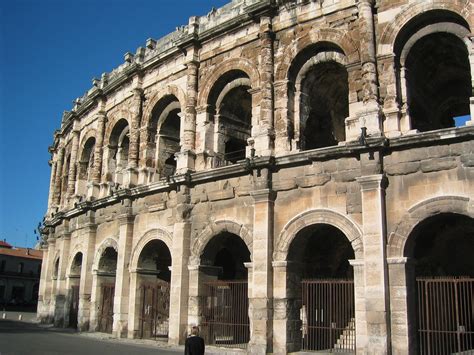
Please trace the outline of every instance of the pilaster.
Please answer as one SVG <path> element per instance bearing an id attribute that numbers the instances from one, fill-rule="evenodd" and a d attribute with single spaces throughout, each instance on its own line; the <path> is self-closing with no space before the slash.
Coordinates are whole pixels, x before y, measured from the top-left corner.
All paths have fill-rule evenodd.
<path id="1" fill-rule="evenodd" d="M 198 47 L 194 45 L 188 49 L 186 68 L 187 66 L 186 100 L 186 104 L 184 112 L 184 118 L 181 141 L 181 151 L 177 156 L 177 173 L 180 174 L 195 170 L 195 166 L 196 132 L 196 110 L 198 91 L 198 73 L 199 69 L 198 52 Z"/>
<path id="2" fill-rule="evenodd" d="M 91 273 L 94 256 L 97 226 L 95 223 L 95 212 L 89 211 L 86 216 L 87 221 L 84 227 L 84 232 L 83 239 L 86 241 L 85 246 L 85 251 L 83 254 L 79 290 L 79 304 L 78 325 L 78 329 L 81 331 L 89 330 L 90 326 L 90 312 L 91 304 L 92 282 L 92 273 Z"/>
<path id="3" fill-rule="evenodd" d="M 139 148 L 139 142 L 140 134 L 139 132 L 142 116 L 144 96 L 141 87 L 137 86 L 131 91 L 133 92 L 131 114 L 131 120 L 129 136 L 129 141 L 128 164 L 126 171 L 126 176 L 124 180 L 126 186 L 131 187 L 136 186 L 138 182 L 138 170 Z"/>
<path id="4" fill-rule="evenodd" d="M 54 203 L 55 207 L 60 205 L 61 197 L 61 183 L 62 173 L 64 161 L 65 149 L 62 147 L 60 147 L 57 159 L 57 167 L 55 177 L 54 199 Z"/>
<path id="5" fill-rule="evenodd" d="M 363 233 L 365 281 L 365 307 L 367 330 L 367 336 L 366 353 L 371 354 L 386 354 L 390 353 L 389 299 L 388 286 L 387 267 L 385 257 L 386 250 L 385 201 L 385 196 L 386 178 L 381 174 L 363 176 L 357 179 L 361 187 L 362 204 Z"/>
<path id="6" fill-rule="evenodd" d="M 48 202 L 48 213 L 47 211 L 48 216 L 50 215 L 54 202 L 55 181 L 57 166 L 57 161 L 54 160 L 54 157 L 53 159 L 50 163 L 51 167 L 51 172 L 49 189 Z"/>
<path id="7" fill-rule="evenodd" d="M 55 299 L 54 324 L 57 326 L 61 327 L 65 326 L 65 320 L 67 316 L 66 297 L 67 293 L 66 284 L 66 273 L 68 265 L 70 242 L 70 234 L 68 230 L 67 226 L 64 226 L 64 231 L 60 234 L 59 238 L 60 239 L 56 242 L 60 244 L 59 248 L 60 252 L 59 257 L 59 265 L 57 278 L 56 282 Z"/>
<path id="8" fill-rule="evenodd" d="M 272 261 L 273 271 L 273 334 L 278 334 L 278 336 L 273 336 L 273 354 L 277 355 L 282 354 L 286 354 L 294 349 L 294 342 L 292 328 L 289 311 L 290 311 L 290 304 L 287 291 L 287 273 L 288 261 Z"/>
<path id="9" fill-rule="evenodd" d="M 185 186 L 181 186 L 178 194 L 177 219 L 173 231 L 172 261 L 171 281 L 170 298 L 172 301 L 170 305 L 169 343 L 175 345 L 183 343 L 186 337 L 186 332 L 188 321 L 188 306 L 190 281 L 189 276 L 188 263 L 190 246 L 191 226 L 189 219 L 189 215 L 192 209 L 192 205 L 190 203 L 189 188 Z"/>
<path id="10" fill-rule="evenodd" d="M 96 141 L 94 149 L 94 163 L 92 177 L 92 181 L 89 182 L 88 186 L 87 199 L 90 200 L 99 196 L 102 170 L 103 160 L 103 155 L 104 151 L 103 149 L 105 129 L 106 117 L 105 111 L 101 110 L 97 113 L 97 126 Z"/>
<path id="11" fill-rule="evenodd" d="M 72 139 L 72 145 L 71 149 L 70 162 L 68 176 L 68 180 L 67 195 L 68 199 L 72 198 L 74 194 L 75 190 L 76 177 L 77 169 L 77 157 L 79 141 L 79 124 L 77 120 L 74 123 L 74 127 L 72 133 L 73 138 Z"/>
<path id="12" fill-rule="evenodd" d="M 272 31 L 272 18 L 264 16 L 260 20 L 260 31 L 259 35 L 260 41 L 260 48 L 259 67 L 261 75 L 261 85 L 258 93 L 260 109 L 258 123 L 252 131 L 252 136 L 254 147 L 258 156 L 269 156 L 273 154 L 274 144 L 274 126 L 273 85 L 273 77 L 274 65 L 273 44 L 274 34 Z M 255 103 L 257 95 L 253 95 L 252 100 L 253 106 Z"/>
<path id="13" fill-rule="evenodd" d="M 130 278 L 128 266 L 132 247 L 133 233 L 135 216 L 132 213 L 132 201 L 128 199 L 125 199 L 123 209 L 121 214 L 118 218 L 119 224 L 119 231 L 117 263 L 115 288 L 114 303 L 113 334 L 117 337 L 122 338 L 127 337 L 128 329 L 129 290 L 130 286 L 129 282 Z"/>
<path id="14" fill-rule="evenodd" d="M 260 177 L 265 181 L 257 181 L 255 185 L 260 190 L 250 191 L 254 201 L 254 223 L 252 255 L 253 262 L 252 273 L 251 289 L 249 293 L 251 337 L 249 344 L 249 353 L 254 354 L 265 354 L 272 351 L 273 341 L 272 342 L 273 326 L 273 270 L 272 266 L 273 244 L 273 226 L 274 204 L 276 193 L 268 188 L 269 182 L 268 169 L 262 169 Z"/>
<path id="15" fill-rule="evenodd" d="M 389 280 L 390 286 L 391 346 L 393 355 L 412 354 L 417 353 L 416 348 L 416 341 L 417 333 L 415 318 L 416 311 L 415 298 L 414 294 L 416 289 L 414 263 L 412 259 L 405 257 L 400 257 L 396 258 L 387 258 Z"/>
<path id="16" fill-rule="evenodd" d="M 366 127 L 368 135 L 381 135 L 381 126 L 380 111 L 378 99 L 378 83 L 375 50 L 375 38 L 373 17 L 373 12 L 374 0 L 361 0 L 357 3 L 359 14 L 360 50 L 361 62 L 363 93 L 363 107 L 358 114 L 360 125 Z"/>
<path id="17" fill-rule="evenodd" d="M 367 324 L 366 302 L 365 293 L 365 265 L 364 260 L 354 259 L 352 260 L 348 260 L 353 269 L 354 277 L 354 294 L 355 316 L 356 342 L 356 354 L 365 354 L 368 347 Z"/>

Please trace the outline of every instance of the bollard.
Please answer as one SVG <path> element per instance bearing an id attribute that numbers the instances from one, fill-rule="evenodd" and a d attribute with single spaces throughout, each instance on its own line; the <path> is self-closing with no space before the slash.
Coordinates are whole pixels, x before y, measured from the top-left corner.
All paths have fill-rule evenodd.
<path id="1" fill-rule="evenodd" d="M 6 319 L 6 315 L 7 317 L 6 313 L 3 313 L 3 314 L 2 318 L 5 319 Z"/>
<path id="2" fill-rule="evenodd" d="M 22 319 L 22 314 L 20 314 L 18 318 L 21 322 Z"/>

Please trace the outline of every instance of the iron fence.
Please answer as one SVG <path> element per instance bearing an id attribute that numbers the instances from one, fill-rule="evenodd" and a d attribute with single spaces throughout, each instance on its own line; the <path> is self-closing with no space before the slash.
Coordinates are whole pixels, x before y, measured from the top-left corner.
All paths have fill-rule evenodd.
<path id="1" fill-rule="evenodd" d="M 341 352 L 346 353 L 355 351 L 355 318 L 354 295 L 354 284 L 352 280 L 330 279 L 322 280 L 302 280 L 302 305 L 300 317 L 302 321 L 302 350 L 316 350 L 328 352 Z"/>
<path id="2" fill-rule="evenodd" d="M 211 281 L 204 284 L 205 291 L 204 302 L 202 311 L 203 319 L 201 326 L 201 333 L 207 344 L 226 347 L 247 349 L 250 333 L 248 311 L 248 281 Z"/>
<path id="3" fill-rule="evenodd" d="M 432 355 L 443 354 L 474 354 L 474 282 L 474 278 L 462 277 L 448 277 L 426 278 L 421 277 L 416 280 L 417 284 L 418 338 L 419 353 Z"/>

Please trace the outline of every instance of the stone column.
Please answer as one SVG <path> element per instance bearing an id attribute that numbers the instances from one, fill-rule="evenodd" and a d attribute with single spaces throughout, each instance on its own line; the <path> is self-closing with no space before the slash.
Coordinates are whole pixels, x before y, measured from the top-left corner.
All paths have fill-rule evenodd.
<path id="1" fill-rule="evenodd" d="M 287 290 L 287 269 L 288 261 L 272 261 L 273 271 L 273 321 L 273 335 L 277 334 L 279 336 L 273 336 L 273 354 L 277 355 L 280 354 L 286 354 L 291 351 L 297 351 L 294 347 L 292 336 L 291 325 L 289 321 L 289 304 Z"/>
<path id="2" fill-rule="evenodd" d="M 61 327 L 65 326 L 65 320 L 68 316 L 67 312 L 66 297 L 68 291 L 66 288 L 66 273 L 68 265 L 69 258 L 70 238 L 70 234 L 66 229 L 59 238 L 58 242 L 60 243 L 60 256 L 59 263 L 58 276 L 56 281 L 55 302 L 54 322 L 55 326 Z"/>
<path id="3" fill-rule="evenodd" d="M 72 141 L 70 160 L 68 176 L 67 198 L 72 198 L 75 192 L 76 175 L 77 169 L 77 157 L 79 141 L 79 130 L 77 121 L 74 121 L 74 127 L 72 133 L 73 136 Z"/>
<path id="4" fill-rule="evenodd" d="M 378 71 L 380 74 L 380 85 L 385 94 L 383 98 L 383 111 L 385 118 L 383 130 L 385 135 L 389 137 L 395 137 L 400 135 L 400 112 L 399 105 L 397 101 L 397 83 L 395 63 L 395 54 L 390 54 L 378 58 Z"/>
<path id="5" fill-rule="evenodd" d="M 92 283 L 91 288 L 90 314 L 89 317 L 89 331 L 96 331 L 98 328 L 98 314 L 100 306 L 99 302 L 100 288 L 99 281 L 98 270 L 94 269 L 91 272 Z"/>
<path id="6" fill-rule="evenodd" d="M 273 315 L 273 272 L 272 267 L 273 243 L 273 223 L 275 192 L 268 188 L 260 188 L 267 187 L 270 173 L 268 169 L 264 169 L 260 172 L 262 181 L 257 181 L 256 186 L 260 190 L 250 191 L 254 201 L 254 223 L 252 255 L 253 263 L 251 289 L 249 296 L 251 335 L 249 346 L 249 352 L 252 354 L 265 354 L 272 351 L 272 335 L 273 327 L 272 323 Z"/>
<path id="7" fill-rule="evenodd" d="M 96 140 L 94 148 L 94 163 L 92 175 L 92 181 L 89 183 L 87 197 L 89 200 L 95 198 L 99 196 L 102 171 L 103 159 L 103 149 L 105 129 L 106 117 L 106 112 L 102 110 L 97 113 L 97 123 Z"/>
<path id="8" fill-rule="evenodd" d="M 415 288 L 416 289 L 414 270 L 414 265 L 409 258 L 403 257 L 397 258 L 387 258 L 390 287 L 391 343 L 392 349 L 392 354 L 397 355 L 417 353 L 416 344 L 417 335 L 416 330 Z"/>
<path id="9" fill-rule="evenodd" d="M 385 258 L 386 248 L 385 203 L 385 177 L 381 174 L 369 175 L 356 178 L 361 187 L 362 203 L 363 234 L 365 278 L 365 308 L 367 324 L 367 342 L 366 353 L 373 354 L 386 354 L 390 352 L 389 346 L 390 342 L 389 313 L 389 301 L 387 271 L 387 267 Z"/>
<path id="10" fill-rule="evenodd" d="M 139 165 L 140 167 L 138 171 L 138 184 L 146 184 L 152 181 L 153 172 L 154 170 L 149 162 L 156 159 L 152 151 L 154 150 L 153 147 L 156 143 L 156 142 L 152 144 L 150 141 L 150 134 L 153 134 L 149 130 L 147 126 L 141 126 L 139 134 L 140 146 L 140 150 L 139 154 L 140 156 L 139 161 L 140 161 Z"/>
<path id="11" fill-rule="evenodd" d="M 173 232 L 173 244 L 171 252 L 172 258 L 171 281 L 170 298 L 173 302 L 170 302 L 169 325 L 169 343 L 175 345 L 183 343 L 185 339 L 188 320 L 189 277 L 188 263 L 190 247 L 191 223 L 188 218 L 192 208 L 190 201 L 190 188 L 181 184 L 177 198 L 179 203 L 176 208 L 177 218 Z"/>
<path id="12" fill-rule="evenodd" d="M 56 254 L 56 240 L 55 236 L 51 235 L 48 238 L 48 264 L 46 265 L 43 264 L 41 268 L 46 267 L 47 271 L 45 289 L 45 293 L 44 293 L 46 301 L 49 306 L 49 314 L 52 318 L 54 315 L 54 309 L 52 308 L 54 304 L 56 283 L 56 279 L 54 277 L 54 265 Z M 51 317 L 51 321 L 53 320 Z"/>
<path id="13" fill-rule="evenodd" d="M 211 162 L 214 156 L 214 122 L 210 118 L 211 114 L 209 113 L 210 108 L 208 105 L 196 108 L 197 113 L 196 116 L 196 153 L 195 170 L 198 171 L 212 168 L 212 164 Z"/>
<path id="14" fill-rule="evenodd" d="M 128 338 L 133 339 L 140 337 L 139 329 L 140 325 L 139 326 L 140 321 L 141 313 L 140 315 L 141 308 L 141 304 L 142 296 L 138 288 L 139 286 L 138 281 L 140 277 L 136 269 L 130 271 L 130 290 L 129 305 L 128 328 Z"/>
<path id="15" fill-rule="evenodd" d="M 196 136 L 196 112 L 198 84 L 198 76 L 199 64 L 198 57 L 198 48 L 190 48 L 188 55 L 187 69 L 186 100 L 186 106 L 184 112 L 184 123 L 182 120 L 182 125 L 181 150 L 177 155 L 177 173 L 180 174 L 195 170 L 195 160 L 196 156 L 195 152 Z"/>
<path id="16" fill-rule="evenodd" d="M 375 42 L 374 25 L 372 9 L 375 0 L 361 0 L 357 3 L 359 14 L 360 50 L 362 73 L 363 98 L 364 108 L 358 113 L 359 119 L 367 129 L 369 135 L 373 134 L 380 135 L 381 131 L 381 124 L 379 116 L 378 89 L 375 49 Z"/>
<path id="17" fill-rule="evenodd" d="M 252 136 L 257 155 L 264 156 L 269 156 L 273 154 L 274 142 L 275 135 L 274 132 L 274 120 L 273 116 L 274 112 L 273 97 L 273 72 L 274 68 L 273 41 L 274 35 L 272 31 L 272 27 L 271 18 L 263 16 L 260 20 L 260 31 L 259 35 L 260 41 L 260 48 L 259 69 L 261 74 L 260 107 L 260 115 L 257 126 L 253 128 Z M 258 104 L 254 101 L 255 95 L 252 99 L 252 105 Z"/>
<path id="18" fill-rule="evenodd" d="M 97 225 L 95 223 L 95 213 L 92 211 L 88 211 L 85 216 L 86 220 L 84 226 L 82 238 L 86 241 L 85 246 L 85 250 L 83 254 L 79 290 L 79 300 L 78 329 L 81 331 L 86 331 L 90 329 L 90 312 L 91 304 L 92 282 L 92 265 L 94 260 L 96 236 Z"/>
<path id="19" fill-rule="evenodd" d="M 50 160 L 49 165 L 50 163 L 51 168 L 51 172 L 49 189 L 48 202 L 48 218 L 49 216 L 54 202 L 55 182 L 56 174 L 57 162 L 54 160 Z"/>
<path id="20" fill-rule="evenodd" d="M 400 69 L 400 87 L 401 93 L 400 91 L 402 107 L 401 106 L 400 128 L 402 133 L 407 133 L 412 129 L 411 124 L 411 120 L 409 114 L 408 96 L 407 91 L 407 82 L 406 78 L 408 70 L 403 65 Z"/>
<path id="21" fill-rule="evenodd" d="M 55 207 L 56 207 L 60 205 L 61 197 L 61 187 L 62 173 L 64 161 L 65 150 L 61 147 L 58 154 L 57 161 L 57 167 L 55 177 L 54 199 L 54 203 Z"/>
<path id="22" fill-rule="evenodd" d="M 365 285 L 364 260 L 354 259 L 348 261 L 353 268 L 354 276 L 354 294 L 355 316 L 356 342 L 356 354 L 363 354 L 368 347 L 367 326 L 366 310 Z"/>
<path id="23" fill-rule="evenodd" d="M 200 310 L 201 305 L 200 298 L 201 293 L 200 290 L 201 281 L 200 278 L 200 266 L 198 261 L 196 264 L 192 264 L 188 265 L 188 275 L 189 279 L 188 290 L 189 297 L 188 302 L 188 325 L 198 325 L 201 323 Z"/>
<path id="24" fill-rule="evenodd" d="M 40 248 L 43 252 L 43 256 L 40 280 L 40 285 L 38 294 L 38 298 L 37 317 L 41 323 L 50 323 L 52 320 L 52 311 L 50 308 L 51 302 L 52 280 L 52 270 L 53 266 L 55 239 L 51 236 L 48 237 L 47 245 L 44 245 Z"/>
<path id="25" fill-rule="evenodd" d="M 141 122 L 143 101 L 144 97 L 142 88 L 136 87 L 133 91 L 131 114 L 131 121 L 129 135 L 129 146 L 128 159 L 127 174 L 129 178 L 125 179 L 126 185 L 132 187 L 136 185 L 138 181 L 138 169 L 139 147 L 139 131 Z"/>
<path id="26" fill-rule="evenodd" d="M 274 104 L 275 106 L 274 111 L 275 149 L 275 153 L 278 154 L 288 153 L 292 149 L 291 144 L 290 137 L 293 132 L 293 123 L 288 112 L 292 109 L 288 105 L 288 96 L 289 84 L 288 80 L 282 80 L 274 83 L 274 98 L 275 96 Z"/>
<path id="27" fill-rule="evenodd" d="M 118 219 L 119 223 L 119 231 L 117 263 L 115 287 L 114 304 L 113 333 L 116 337 L 123 338 L 127 337 L 128 333 L 128 321 L 129 299 L 130 277 L 128 268 L 132 249 L 132 244 L 134 228 L 134 221 L 135 217 L 132 213 L 132 201 L 125 198 L 123 209 Z"/>

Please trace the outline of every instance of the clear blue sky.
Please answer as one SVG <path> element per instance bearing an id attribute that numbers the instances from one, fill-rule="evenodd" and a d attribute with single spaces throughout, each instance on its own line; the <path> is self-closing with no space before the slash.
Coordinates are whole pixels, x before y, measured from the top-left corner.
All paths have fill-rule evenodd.
<path id="1" fill-rule="evenodd" d="M 53 131 L 60 127 L 62 111 L 72 109 L 72 101 L 91 87 L 91 79 L 111 70 L 123 62 L 123 54 L 128 51 L 134 53 L 137 47 L 144 46 L 147 37 L 159 38 L 181 25 L 187 24 L 190 16 L 205 15 L 213 7 L 219 7 L 231 1 L 229 0 L 21 0 L 0 0 L 0 238 L 16 246 L 34 246 L 36 239 L 33 231 L 46 211 L 50 174 L 48 146 L 52 143 Z"/>

